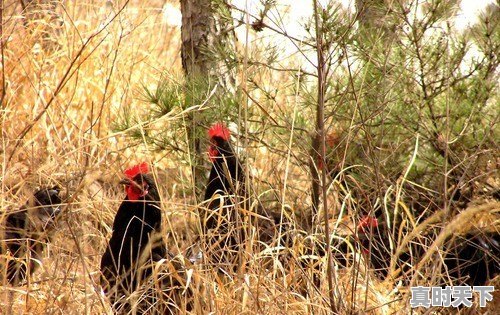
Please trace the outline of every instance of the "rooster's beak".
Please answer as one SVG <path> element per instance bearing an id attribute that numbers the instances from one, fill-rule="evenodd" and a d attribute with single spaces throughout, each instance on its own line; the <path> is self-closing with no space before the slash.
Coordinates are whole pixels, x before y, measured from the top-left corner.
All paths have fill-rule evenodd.
<path id="1" fill-rule="evenodd" d="M 132 184 L 132 181 L 130 179 L 126 178 L 125 178 L 121 180 L 120 180 L 119 184 L 126 185 L 127 185 L 127 186 Z"/>
<path id="2" fill-rule="evenodd" d="M 133 186 L 142 191 L 145 189 L 137 183 L 133 180 L 127 179 L 129 178 L 124 178 L 118 183 L 128 186 Z"/>

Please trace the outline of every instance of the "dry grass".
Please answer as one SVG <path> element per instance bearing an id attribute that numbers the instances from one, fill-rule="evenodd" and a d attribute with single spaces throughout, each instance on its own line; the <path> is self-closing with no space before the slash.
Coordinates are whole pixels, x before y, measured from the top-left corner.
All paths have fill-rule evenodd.
<path id="1" fill-rule="evenodd" d="M 174 73 L 180 73 L 180 28 L 167 25 L 162 12 L 163 1 L 129 1 L 123 10 L 116 3 L 113 9 L 97 1 L 66 1 L 63 9 L 57 10 L 66 23 L 57 29 L 49 20 L 39 20 L 26 28 L 20 13 L 19 1 L 4 2 L 2 39 L 4 43 L 3 64 L 5 96 L 0 113 L 1 134 L 1 209 L 7 209 L 21 205 L 36 187 L 57 184 L 64 188 L 67 202 L 55 237 L 45 252 L 41 267 L 31 278 L 28 285 L 16 288 L 3 284 L 0 289 L 0 313 L 5 314 L 11 306 L 14 314 L 102 314 L 111 312 L 98 286 L 100 258 L 110 234 L 114 215 L 123 196 L 118 180 L 123 169 L 134 162 L 146 160 L 154 164 L 166 215 L 165 221 L 167 240 L 172 252 L 181 253 L 195 240 L 196 214 L 192 199 L 184 195 L 190 186 L 189 168 L 164 153 L 150 154 L 146 145 L 130 148 L 127 138 L 122 133 L 113 133 L 111 126 L 125 106 L 138 113 L 147 110 L 138 93 L 142 85 L 152 86 L 165 70 Z M 205 267 L 194 267 L 191 285 L 199 299 L 195 304 L 195 312 L 200 314 L 212 311 L 217 314 L 329 314 L 325 257 L 317 257 L 316 267 L 307 269 L 293 263 L 282 264 L 277 257 L 278 248 L 269 248 L 264 252 L 248 252 L 249 266 L 235 277 L 222 279 L 216 272 Z M 357 259 L 359 265 L 335 269 L 335 280 L 342 313 L 405 314 L 409 312 L 407 287 L 394 285 L 392 281 L 380 281 L 366 269 L 364 259 Z M 301 167 L 289 165 L 266 150 L 255 150 L 249 156 L 257 156 L 252 165 L 257 176 L 266 180 L 264 187 L 275 187 L 275 193 L 282 196 L 290 217 L 308 207 L 308 196 L 299 188 L 306 182 Z M 497 204 L 484 211 L 484 217 L 493 216 L 489 225 L 500 229 Z M 333 231 L 353 230 L 354 219 L 350 218 Z M 314 272 L 321 284 L 315 289 L 308 279 L 312 279 Z M 424 275 L 417 284 L 428 284 L 428 271 L 421 269 Z M 299 243 L 296 248 L 290 248 L 298 261 L 300 254 Z M 287 99 L 282 103 L 293 109 L 293 100 Z M 450 226 L 450 230 L 464 222 L 457 219 Z M 285 169 L 288 173 L 287 186 L 282 180 Z M 44 40 L 43 32 L 50 32 L 50 41 Z M 354 213 L 354 200 L 347 212 Z M 266 259 L 273 262 L 270 266 L 261 262 Z M 459 217 L 467 222 L 471 217 Z M 332 217 L 332 227 L 338 222 Z"/>

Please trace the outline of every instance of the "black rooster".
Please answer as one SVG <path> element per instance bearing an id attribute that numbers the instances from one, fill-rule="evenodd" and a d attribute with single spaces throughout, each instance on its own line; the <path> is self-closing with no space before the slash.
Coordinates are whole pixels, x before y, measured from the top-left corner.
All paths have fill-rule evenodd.
<path id="1" fill-rule="evenodd" d="M 230 142 L 230 132 L 226 126 L 221 123 L 216 123 L 208 131 L 210 146 L 208 152 L 212 165 L 205 193 L 206 207 L 201 207 L 201 225 L 206 247 L 205 255 L 211 263 L 217 264 L 221 270 L 233 270 L 238 264 L 240 245 L 245 244 L 245 234 L 242 228 L 242 217 L 239 212 L 240 208 L 249 209 L 249 200 L 245 187 L 245 176 L 243 168 Z"/>
<path id="2" fill-rule="evenodd" d="M 171 293 L 181 288 L 180 283 L 164 276 L 162 280 L 154 279 L 151 288 L 160 283 L 161 298 L 167 298 L 167 302 L 162 304 L 153 292 L 140 292 L 140 287 L 150 280 L 156 263 L 164 260 L 168 263 L 176 263 L 172 260 L 172 256 L 167 250 L 166 245 L 161 236 L 162 226 L 162 214 L 159 194 L 153 177 L 148 174 L 148 166 L 146 162 L 125 170 L 126 178 L 119 183 L 125 184 L 126 197 L 120 206 L 113 222 L 113 233 L 101 261 L 101 269 L 102 275 L 101 284 L 106 295 L 109 299 L 115 312 L 125 314 L 132 310 L 134 303 L 132 296 L 137 298 L 136 311 L 160 314 L 171 314 L 177 303 Z M 180 265 L 175 265 L 174 270 L 182 272 Z M 134 292 L 140 293 L 134 296 Z"/>
<path id="3" fill-rule="evenodd" d="M 258 201 L 250 197 L 250 190 L 244 168 L 230 142 L 230 131 L 223 123 L 216 123 L 208 131 L 210 143 L 208 154 L 212 164 L 204 197 L 206 207 L 200 207 L 200 213 L 203 238 L 205 242 L 205 256 L 211 264 L 217 264 L 222 272 L 233 271 L 242 264 L 241 255 L 250 235 L 248 226 L 255 227 L 259 241 L 268 244 L 274 240 L 280 223 L 280 216 L 269 212 Z"/>
<path id="4" fill-rule="evenodd" d="M 234 205 L 236 202 L 235 197 L 246 197 L 245 180 L 245 176 L 244 171 L 230 143 L 230 131 L 222 123 L 217 123 L 210 128 L 208 132 L 210 140 L 210 145 L 208 153 L 213 165 L 210 172 L 204 199 L 209 202 L 208 209 L 218 209 L 220 204 L 219 200 L 211 200 L 215 195 L 228 196 L 225 201 L 225 205 Z M 215 216 L 209 216 L 204 226 L 208 229 L 216 228 L 217 224 L 218 218 Z"/>
<path id="5" fill-rule="evenodd" d="M 31 275 L 35 270 L 38 265 L 37 261 L 39 261 L 46 244 L 50 239 L 54 231 L 54 224 L 56 219 L 60 213 L 61 198 L 59 196 L 60 188 L 56 186 L 55 187 L 42 189 L 35 192 L 33 197 L 23 206 L 19 210 L 13 211 L 6 216 L 4 238 L 5 246 L 12 257 L 7 263 L 7 272 L 6 277 L 8 282 L 12 285 L 21 285 L 26 278 L 28 273 Z"/>
<path id="6" fill-rule="evenodd" d="M 491 279 L 500 273 L 500 233 L 494 231 L 471 233 L 461 236 L 457 236 L 449 241 L 446 247 L 446 253 L 444 259 L 447 271 L 451 278 L 458 279 L 463 279 L 467 285 L 476 286 L 484 285 Z"/>
<path id="7" fill-rule="evenodd" d="M 472 286 L 484 285 L 491 279 L 500 273 L 500 234 L 495 231 L 477 231 L 449 238 L 443 247 L 443 255 L 444 273 L 448 274 L 455 284 L 465 283 Z M 375 217 L 364 217 L 358 226 L 358 235 L 363 253 L 370 260 L 370 264 L 378 275 L 383 278 L 387 277 L 390 263 L 390 252 L 388 231 L 383 224 L 379 224 Z M 405 272 L 417 265 L 425 253 L 425 249 L 419 244 L 412 244 L 410 249 L 400 254 L 396 261 L 397 267 Z"/>

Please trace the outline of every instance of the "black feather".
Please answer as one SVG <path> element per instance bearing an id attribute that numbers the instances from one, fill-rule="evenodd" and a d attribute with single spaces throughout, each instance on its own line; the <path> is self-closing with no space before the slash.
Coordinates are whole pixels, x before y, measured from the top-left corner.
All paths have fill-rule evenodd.
<path id="1" fill-rule="evenodd" d="M 42 189 L 35 192 L 33 198 L 19 209 L 8 214 L 5 220 L 5 235 L 4 233 L 5 246 L 13 257 L 7 262 L 7 281 L 12 285 L 20 285 L 26 280 L 28 269 L 30 275 L 35 271 L 38 265 L 36 261 L 40 259 L 47 242 L 49 242 L 54 231 L 54 223 L 60 212 L 61 199 L 59 196 L 60 188 L 56 186 L 55 187 Z"/>
<path id="2" fill-rule="evenodd" d="M 168 251 L 162 236 L 162 213 L 160 205 L 160 199 L 154 179 L 149 174 L 138 174 L 132 180 L 141 186 L 145 183 L 148 193 L 137 201 L 130 201 L 127 196 L 120 206 L 113 222 L 113 233 L 101 261 L 101 284 L 116 313 L 125 314 L 129 313 L 133 307 L 130 297 L 134 291 L 139 293 L 136 308 L 139 313 L 158 314 L 171 314 L 178 306 L 181 292 L 185 289 L 179 281 L 184 270 L 181 263 L 174 260 L 172 255 Z M 156 264 L 162 260 L 174 267 L 170 268 L 177 274 L 167 273 L 156 279 L 152 279 L 153 270 Z M 155 287 L 160 287 L 157 291 Z M 189 309 L 189 304 L 185 307 Z"/>

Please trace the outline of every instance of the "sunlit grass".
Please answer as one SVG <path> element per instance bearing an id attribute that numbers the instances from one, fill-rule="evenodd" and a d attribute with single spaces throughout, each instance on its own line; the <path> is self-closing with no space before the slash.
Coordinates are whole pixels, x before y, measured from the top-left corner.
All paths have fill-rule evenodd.
<path id="1" fill-rule="evenodd" d="M 29 285 L 17 288 L 3 284 L 0 289 L 0 308 L 4 314 L 12 307 L 13 314 L 104 314 L 111 310 L 99 287 L 99 262 L 108 238 L 115 213 L 124 195 L 117 181 L 126 166 L 144 159 L 154 165 L 163 201 L 167 242 L 172 253 L 183 253 L 196 238 L 197 225 L 196 209 L 190 189 L 191 182 L 189 164 L 166 152 L 151 152 L 146 144 L 130 147 L 131 140 L 121 132 L 114 132 L 112 128 L 126 107 L 132 115 L 148 113 L 148 104 L 142 99 L 144 87 L 155 87 L 160 76 L 167 72 L 175 74 L 182 73 L 180 57 L 180 27 L 171 25 L 162 10 L 163 1 L 137 1 L 115 3 L 112 7 L 101 2 L 67 1 L 57 11 L 64 23 L 59 27 L 43 20 L 33 22 L 28 28 L 24 26 L 18 1 L 11 1 L 3 13 L 3 68 L 5 95 L 0 113 L 1 134 L 1 210 L 20 206 L 36 187 L 58 184 L 63 188 L 67 202 L 55 237 L 45 252 L 41 268 L 31 277 Z M 208 266 L 191 266 L 193 275 L 191 287 L 197 297 L 194 307 L 195 313 L 240 314 L 329 314 L 325 257 L 316 257 L 315 267 L 305 268 L 296 262 L 303 258 L 303 243 L 298 241 L 287 249 L 267 247 L 265 253 L 248 251 L 249 262 L 244 271 L 233 277 L 223 277 Z M 358 255 L 353 266 L 335 268 L 336 295 L 342 312 L 384 314 L 409 313 L 409 289 L 396 280 L 381 281 L 371 272 L 366 270 L 366 262 Z M 289 164 L 266 147 L 247 149 L 249 167 L 259 180 L 258 186 L 264 197 L 279 195 L 284 203 L 274 207 L 286 211 L 285 218 L 293 221 L 296 234 L 306 235 L 295 216 L 311 206 L 305 185 L 309 185 L 305 165 Z M 339 227 L 334 232 L 342 236 L 354 232 L 357 221 L 356 201 L 347 188 L 334 186 L 333 191 L 344 189 L 345 200 L 340 200 L 333 194 L 330 203 L 348 208 L 348 217 L 339 225 L 335 217 L 331 218 L 332 227 Z M 298 102 L 293 93 L 293 80 L 283 74 L 262 74 L 262 79 L 291 90 L 290 97 L 280 95 L 277 103 L 269 105 L 268 111 L 291 112 Z M 485 219 L 490 227 L 500 227 L 497 207 L 485 215 L 471 220 L 479 224 Z M 280 134 L 265 135 L 274 138 L 287 149 L 288 138 Z M 296 263 L 283 263 L 278 253 L 286 250 Z M 421 269 L 419 284 L 427 284 L 430 271 Z M 50 42 L 43 41 L 43 31 L 50 34 Z M 313 231 L 321 235 L 323 229 L 318 224 Z M 316 288 L 311 280 L 315 275 L 320 281 Z M 283 180 L 285 171 L 289 176 L 286 186 Z"/>

